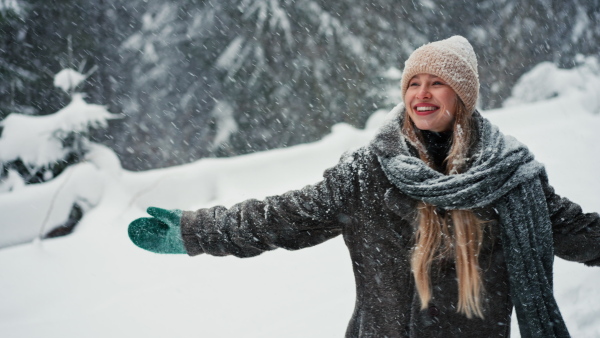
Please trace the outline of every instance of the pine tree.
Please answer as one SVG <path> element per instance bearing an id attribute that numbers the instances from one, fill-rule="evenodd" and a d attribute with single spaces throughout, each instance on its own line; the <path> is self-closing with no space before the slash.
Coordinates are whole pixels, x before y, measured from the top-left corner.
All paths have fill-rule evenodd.
<path id="1" fill-rule="evenodd" d="M 57 176 L 68 166 L 83 161 L 90 144 L 89 133 L 92 128 L 107 128 L 107 120 L 119 117 L 108 112 L 105 107 L 86 103 L 83 94 L 74 90 L 89 76 L 67 67 L 55 75 L 54 85 L 62 90 L 70 96 L 71 102 L 60 110 L 53 114 L 42 116 L 31 116 L 15 113 L 11 114 L 0 122 L 2 133 L 0 137 L 0 167 L 1 171 L 0 191 L 9 191 L 20 185 L 45 182 L 50 180 Z"/>

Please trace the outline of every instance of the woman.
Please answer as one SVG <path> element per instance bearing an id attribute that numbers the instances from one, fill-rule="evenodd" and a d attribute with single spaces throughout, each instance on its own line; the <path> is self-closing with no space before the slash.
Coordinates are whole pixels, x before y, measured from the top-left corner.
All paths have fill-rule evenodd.
<path id="1" fill-rule="evenodd" d="M 476 56 L 469 42 L 459 35 L 419 47 L 406 62 L 401 84 L 404 105 L 395 108 L 391 117 L 370 145 L 343 156 L 336 166 L 326 171 L 320 183 L 260 201 L 248 200 L 227 209 L 221 206 L 187 212 L 149 208 L 148 212 L 154 217 L 135 220 L 130 226 L 129 235 L 135 244 L 152 252 L 223 255 L 250 257 L 275 248 L 296 249 L 311 246 L 343 234 L 353 263 L 357 296 L 356 307 L 346 333 L 346 337 L 509 337 L 513 303 L 516 310 L 522 337 L 565 337 L 569 335 L 552 294 L 553 255 L 591 265 L 600 265 L 600 215 L 584 214 L 578 205 L 556 195 L 549 184 L 543 167 L 523 145 L 501 133 L 475 110 L 479 87 Z"/>

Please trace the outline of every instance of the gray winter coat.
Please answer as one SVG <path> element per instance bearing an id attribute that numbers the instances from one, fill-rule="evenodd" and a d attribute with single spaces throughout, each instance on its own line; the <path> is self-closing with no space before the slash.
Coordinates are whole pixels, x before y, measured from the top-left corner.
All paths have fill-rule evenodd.
<path id="1" fill-rule="evenodd" d="M 497 214 L 491 207 L 473 210 L 481 219 L 486 220 L 484 240 L 479 258 L 484 286 L 484 319 L 469 319 L 456 312 L 458 296 L 454 261 L 440 262 L 432 267 L 431 276 L 433 295 L 427 310 L 421 310 L 410 267 L 410 256 L 416 224 L 416 201 L 401 193 L 388 179 L 382 170 L 376 154 L 390 150 L 397 141 L 380 135 L 371 145 L 344 155 L 336 166 L 325 171 L 323 180 L 319 183 L 261 201 L 249 200 L 227 209 L 221 206 L 184 213 L 181 221 L 182 235 L 188 254 L 234 255 L 240 257 L 250 257 L 278 248 L 294 250 L 315 245 L 342 234 L 349 250 L 355 277 L 357 299 L 355 309 L 345 337 L 510 337 L 510 320 L 512 309 L 507 268 L 505 263 Z M 578 205 L 556 195 L 552 187 L 546 185 L 544 189 L 553 226 L 555 254 L 562 258 L 596 266 L 600 265 L 600 216 L 596 213 L 584 214 Z"/>

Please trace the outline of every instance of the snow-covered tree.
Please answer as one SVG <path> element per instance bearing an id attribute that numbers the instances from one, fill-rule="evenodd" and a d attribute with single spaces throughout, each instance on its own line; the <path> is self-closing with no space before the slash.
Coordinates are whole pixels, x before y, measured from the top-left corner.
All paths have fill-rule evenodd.
<path id="1" fill-rule="evenodd" d="M 92 128 L 102 128 L 107 127 L 107 120 L 119 117 L 108 112 L 105 107 L 99 105 L 87 103 L 84 98 L 84 94 L 73 91 L 88 77 L 75 70 L 71 69 L 63 69 L 54 77 L 54 85 L 67 93 L 71 96 L 71 102 L 63 108 L 53 114 L 42 116 L 32 116 L 14 113 L 10 115 L 0 122 L 2 130 L 0 137 L 0 166 L 1 172 L 0 191 L 10 191 L 25 183 L 36 183 L 48 181 L 58 175 L 69 165 L 82 161 L 90 146 L 89 133 Z"/>

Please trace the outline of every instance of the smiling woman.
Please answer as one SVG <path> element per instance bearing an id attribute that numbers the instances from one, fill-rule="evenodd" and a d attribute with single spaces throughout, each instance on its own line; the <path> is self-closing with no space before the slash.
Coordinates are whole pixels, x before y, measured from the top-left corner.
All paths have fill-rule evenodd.
<path id="1" fill-rule="evenodd" d="M 479 94 L 477 62 L 472 46 L 464 37 L 455 37 L 421 46 L 406 61 L 401 84 L 403 104 L 398 105 L 370 144 L 343 156 L 337 165 L 325 171 L 322 182 L 262 200 L 247 200 L 228 208 L 221 206 L 189 211 L 148 208 L 151 217 L 135 219 L 129 226 L 129 237 L 139 247 L 157 253 L 186 253 L 191 256 L 202 254 L 222 256 L 252 257 L 277 248 L 293 250 L 309 247 L 341 235 L 350 253 L 356 286 L 356 306 L 345 337 L 510 337 L 511 310 L 515 307 L 522 337 L 569 337 L 553 294 L 553 255 L 594 266 L 600 265 L 600 216 L 596 213 L 584 214 L 578 205 L 555 194 L 542 164 L 536 161 L 526 146 L 503 134 L 474 108 Z"/>

